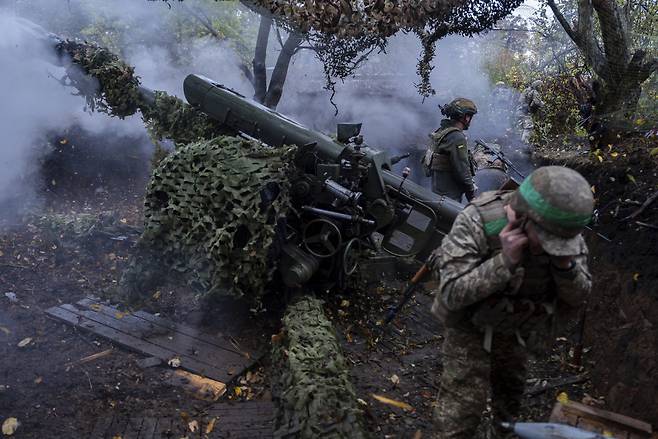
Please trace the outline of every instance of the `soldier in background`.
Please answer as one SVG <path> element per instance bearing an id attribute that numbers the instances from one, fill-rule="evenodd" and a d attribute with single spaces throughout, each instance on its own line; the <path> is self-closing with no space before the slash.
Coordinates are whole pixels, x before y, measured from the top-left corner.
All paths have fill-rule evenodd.
<path id="1" fill-rule="evenodd" d="M 525 143 L 530 143 L 531 138 L 534 130 L 534 122 L 533 118 L 541 115 L 545 105 L 541 97 L 540 90 L 543 85 L 542 80 L 536 80 L 529 85 L 523 92 L 521 96 L 521 103 L 519 108 L 520 116 L 519 122 L 521 130 L 521 140 Z"/>
<path id="2" fill-rule="evenodd" d="M 502 420 L 513 420 L 519 413 L 524 388 L 527 356 L 529 352 L 544 352 L 554 337 L 556 316 L 565 317 L 567 308 L 575 309 L 582 304 L 591 287 L 591 279 L 587 264 L 587 248 L 581 232 L 590 219 L 593 209 L 593 197 L 588 183 L 579 173 L 566 167 L 550 166 L 539 168 L 527 177 L 516 191 L 487 192 L 477 198 L 460 213 L 431 264 L 440 274 L 440 285 L 431 310 L 445 326 L 443 350 L 443 368 L 436 410 L 438 437 L 442 439 L 469 439 L 474 438 L 491 390 L 494 427 Z"/>
<path id="3" fill-rule="evenodd" d="M 474 197 L 475 189 L 473 181 L 474 170 L 469 155 L 466 138 L 463 132 L 469 128 L 473 116 L 477 113 L 477 109 L 473 101 L 463 98 L 457 98 L 442 108 L 441 113 L 448 118 L 441 120 L 440 128 L 430 135 L 431 143 L 423 159 L 423 164 L 427 175 L 432 177 L 432 191 L 438 194 L 446 196 L 460 202 L 464 194 L 469 201 Z"/>

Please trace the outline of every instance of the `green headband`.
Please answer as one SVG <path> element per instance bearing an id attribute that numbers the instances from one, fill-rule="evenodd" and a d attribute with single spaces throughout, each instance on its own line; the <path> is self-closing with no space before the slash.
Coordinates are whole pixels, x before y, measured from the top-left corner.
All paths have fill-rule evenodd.
<path id="1" fill-rule="evenodd" d="M 544 219 L 548 221 L 553 222 L 565 228 L 578 228 L 586 226 L 591 221 L 591 214 L 579 214 L 566 212 L 553 206 L 546 200 L 542 196 L 533 186 L 529 176 L 523 182 L 519 188 L 519 192 L 531 209 Z"/>

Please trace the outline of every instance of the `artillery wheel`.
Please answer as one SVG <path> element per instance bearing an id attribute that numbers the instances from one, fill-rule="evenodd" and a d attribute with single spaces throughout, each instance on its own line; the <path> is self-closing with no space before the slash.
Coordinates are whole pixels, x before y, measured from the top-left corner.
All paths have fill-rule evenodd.
<path id="1" fill-rule="evenodd" d="M 359 261 L 359 255 L 361 251 L 362 247 L 361 242 L 358 238 L 353 238 L 347 243 L 343 252 L 342 263 L 343 270 L 346 275 L 349 276 L 351 275 L 357 270 Z"/>
<path id="2" fill-rule="evenodd" d="M 339 251 L 342 244 L 342 235 L 338 227 L 330 221 L 325 219 L 314 219 L 307 224 L 304 228 L 302 241 L 306 250 L 313 255 L 319 258 L 328 258 L 333 256 Z"/>

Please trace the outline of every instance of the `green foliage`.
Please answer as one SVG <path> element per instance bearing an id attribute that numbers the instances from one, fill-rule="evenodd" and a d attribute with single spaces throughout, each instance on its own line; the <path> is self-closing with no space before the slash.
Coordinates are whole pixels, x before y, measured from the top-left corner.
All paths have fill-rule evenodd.
<path id="1" fill-rule="evenodd" d="M 544 83 L 540 91 L 543 100 L 545 104 L 544 110 L 540 117 L 535 118 L 535 135 L 539 138 L 535 140 L 542 141 L 550 137 L 568 134 L 575 133 L 581 121 L 581 117 L 579 111 L 579 104 L 574 93 L 571 83 L 572 77 L 568 75 L 561 75 L 543 79 Z"/>

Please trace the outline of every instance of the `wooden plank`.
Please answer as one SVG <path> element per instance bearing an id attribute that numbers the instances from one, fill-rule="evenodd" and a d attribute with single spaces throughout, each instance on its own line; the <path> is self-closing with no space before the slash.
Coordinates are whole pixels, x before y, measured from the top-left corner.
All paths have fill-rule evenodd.
<path id="1" fill-rule="evenodd" d="M 185 336 L 175 333 L 170 336 L 161 336 L 146 338 L 142 337 L 149 332 L 148 323 L 142 321 L 136 325 L 127 316 L 119 319 L 91 310 L 79 309 L 71 305 L 65 304 L 58 307 L 80 315 L 87 319 L 109 327 L 132 337 L 174 353 L 174 355 L 162 359 L 166 362 L 173 357 L 179 357 L 181 361 L 181 367 L 187 369 L 186 363 L 207 372 L 196 372 L 219 381 L 228 382 L 238 373 L 247 368 L 244 358 L 234 353 L 223 351 L 210 351 L 201 346 L 199 356 L 188 352 L 194 349 L 194 341 Z M 214 376 L 206 375 L 213 372 Z M 187 345 L 187 349 L 182 348 Z M 154 356 L 151 352 L 146 352 Z"/>
<path id="2" fill-rule="evenodd" d="M 91 439 L 102 439 L 106 437 L 106 433 L 110 426 L 112 422 L 112 416 L 107 416 L 109 417 L 104 417 L 97 420 L 91 433 L 89 437 Z"/>
<path id="3" fill-rule="evenodd" d="M 167 319 L 142 311 L 137 311 L 130 314 L 135 317 L 139 318 L 170 331 L 174 331 L 183 334 L 221 349 L 227 350 L 247 358 L 259 358 L 253 352 L 249 352 L 245 349 L 235 346 L 226 339 L 210 334 L 199 329 L 178 323 L 173 322 Z M 98 300 L 91 298 L 87 298 L 78 302 L 78 304 L 87 307 L 93 304 L 98 305 L 102 305 L 103 307 L 113 309 L 113 308 L 103 304 Z"/>
<path id="4" fill-rule="evenodd" d="M 113 419 L 111 424 L 105 434 L 104 439 L 113 439 L 118 436 L 122 437 L 124 432 L 126 428 L 126 424 L 125 420 L 115 416 Z"/>
<path id="5" fill-rule="evenodd" d="M 146 417 L 148 418 L 144 418 L 138 439 L 153 439 L 154 434 L 157 426 L 157 418 L 152 418 Z"/>
<path id="6" fill-rule="evenodd" d="M 151 343 L 88 318 L 62 306 L 63 307 L 54 307 L 45 311 L 49 315 L 111 340 L 118 344 L 141 353 L 160 358 L 165 362 L 174 357 L 179 356 L 178 353 Z M 231 377 L 225 371 L 216 369 L 206 364 L 199 362 L 194 359 L 182 356 L 181 368 L 220 381 Z"/>
<path id="7" fill-rule="evenodd" d="M 126 418 L 110 417 L 99 420 L 96 431 L 103 431 L 102 436 L 91 436 L 90 439 L 113 439 L 113 435 L 120 434 L 123 439 L 169 439 L 183 437 L 190 439 L 199 438 L 273 438 L 274 408 L 271 401 L 253 401 L 254 402 L 228 403 L 216 404 L 210 407 L 207 414 L 201 418 L 195 417 L 190 418 L 198 421 L 199 427 L 198 432 L 191 432 L 186 422 L 178 415 L 166 416 L 159 418 Z M 216 418 L 213 430 L 209 435 L 204 433 L 212 418 Z M 100 421 L 104 421 L 106 427 L 110 421 L 109 429 L 101 426 Z"/>
<path id="8" fill-rule="evenodd" d="M 616 439 L 628 439 L 630 434 L 627 429 L 625 429 L 614 424 L 604 422 L 595 419 L 579 416 L 575 426 L 585 430 L 602 434 L 611 434 Z"/>
<path id="9" fill-rule="evenodd" d="M 188 356 L 192 356 L 201 361 L 219 368 L 224 367 L 222 363 L 226 363 L 226 368 L 243 370 L 250 362 L 248 357 L 234 350 L 204 341 L 179 332 L 172 328 L 156 324 L 129 313 L 121 313 L 116 309 L 87 299 L 77 303 L 85 310 L 102 314 L 114 321 L 120 322 L 122 326 L 129 325 L 133 326 L 130 331 L 131 335 L 146 339 L 152 342 Z M 107 325 L 119 329 L 111 320 Z M 92 309 L 91 305 L 96 305 Z"/>
<path id="10" fill-rule="evenodd" d="M 173 418 L 159 418 L 157 422 L 156 428 L 154 432 L 153 439 L 172 439 L 172 430 Z"/>
<path id="11" fill-rule="evenodd" d="M 572 401 L 570 401 L 564 406 L 563 410 L 578 413 L 584 415 L 584 417 L 591 417 L 612 422 L 644 434 L 650 437 L 652 433 L 652 426 L 645 422 L 623 415 L 600 409 L 590 406 Z"/>
<path id="12" fill-rule="evenodd" d="M 123 434 L 122 439 L 138 439 L 140 434 L 144 418 L 130 418 L 126 420 L 126 427 Z"/>
<path id="13" fill-rule="evenodd" d="M 583 404 L 573 402 L 569 402 L 567 406 L 560 403 L 556 403 L 551 413 L 550 420 L 552 422 L 567 424 L 576 427 L 589 431 L 602 434 L 607 432 L 617 439 L 647 439 L 651 436 L 648 432 L 640 433 L 626 425 L 596 416 L 590 415 L 590 410 L 584 410 L 589 413 L 572 408 L 576 405 L 581 407 Z M 590 406 L 585 406 L 586 408 L 607 413 L 612 413 Z"/>

